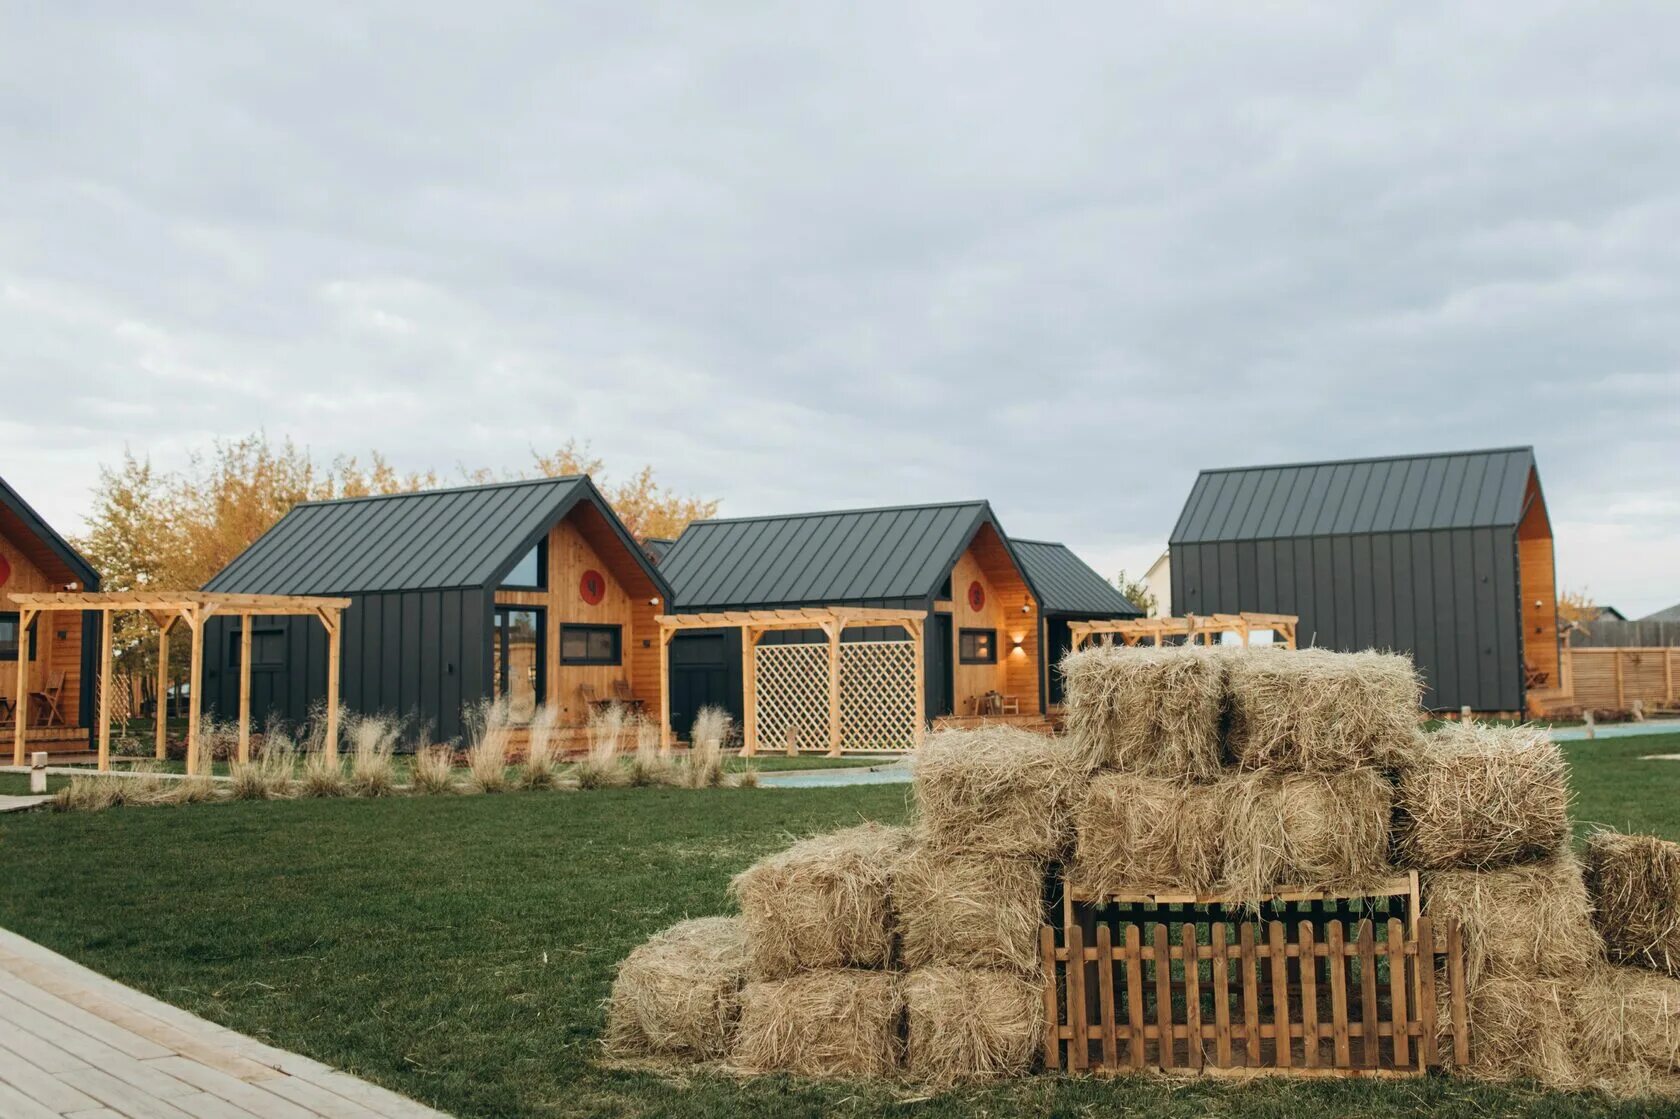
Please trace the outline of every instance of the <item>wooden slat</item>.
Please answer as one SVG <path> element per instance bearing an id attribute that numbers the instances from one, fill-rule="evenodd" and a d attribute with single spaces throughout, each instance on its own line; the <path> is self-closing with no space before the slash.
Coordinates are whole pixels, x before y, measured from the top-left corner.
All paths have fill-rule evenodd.
<path id="1" fill-rule="evenodd" d="M 1187 1059 L 1188 1067 L 1199 1070 L 1203 1065 L 1200 993 L 1199 956 L 1195 923 L 1184 922 L 1181 932 L 1180 953 L 1184 970 L 1184 993 L 1186 1008 Z"/>
<path id="2" fill-rule="evenodd" d="M 1242 973 L 1240 990 L 1243 1003 L 1246 1060 L 1249 1067 L 1263 1067 L 1259 1019 L 1259 1002 L 1256 972 L 1255 935 L 1253 921 L 1244 920 L 1239 929 L 1239 945 Z"/>
<path id="3" fill-rule="evenodd" d="M 1341 1069 L 1351 1067 L 1351 1058 L 1347 1016 L 1348 1016 L 1346 961 L 1342 924 L 1331 920 L 1326 929 L 1326 956 L 1332 996 L 1332 1032 L 1334 1051 L 1334 1064 Z"/>
<path id="4" fill-rule="evenodd" d="M 1406 993 L 1406 960 L 1404 927 L 1399 918 L 1388 919 L 1386 948 L 1390 975 L 1389 979 L 1393 1032 L 1394 1068 L 1404 1068 L 1410 1063 L 1409 1046 L 1406 1028 L 1410 1021 Z"/>
<path id="5" fill-rule="evenodd" d="M 1420 1071 L 1438 1063 L 1435 981 L 1435 954 L 1431 918 L 1424 916 L 1418 919 L 1415 926 L 1416 954 L 1416 971 L 1419 981 L 1419 987 L 1417 1011 L 1422 1027 L 1421 1039 L 1418 1048 L 1418 1066 Z"/>
<path id="6" fill-rule="evenodd" d="M 1066 1068 L 1072 1071 L 1084 1070 L 1088 1065 L 1088 1034 L 1089 1012 L 1085 989 L 1085 955 L 1082 929 L 1077 923 L 1066 929 L 1068 955 L 1066 977 L 1068 996 L 1068 1020 L 1072 1031 Z"/>
<path id="7" fill-rule="evenodd" d="M 1146 1063 L 1146 1029 L 1144 1006 L 1141 931 L 1136 924 L 1127 924 L 1125 938 L 1126 976 L 1130 1062 L 1134 1069 L 1142 1069 Z"/>
<path id="8" fill-rule="evenodd" d="M 1053 1070 L 1059 1067 L 1060 1047 L 1055 932 L 1051 926 L 1043 925 L 1040 932 L 1040 945 L 1044 971 L 1045 1053 L 1045 1068 Z"/>
<path id="9" fill-rule="evenodd" d="M 1358 946 L 1360 965 L 1360 1000 L 1365 1068 L 1373 1068 L 1379 1064 L 1378 1005 L 1378 991 L 1373 920 L 1363 918 L 1359 923 Z"/>
<path id="10" fill-rule="evenodd" d="M 1467 997 L 1464 973 L 1464 957 L 1460 926 L 1456 919 L 1449 919 L 1446 926 L 1446 935 L 1448 959 L 1448 978 L 1453 1019 L 1452 1023 L 1455 1065 L 1464 1068 L 1469 1062 L 1468 1042 Z"/>
<path id="11" fill-rule="evenodd" d="M 1226 925 L 1222 922 L 1215 922 L 1211 928 L 1213 986 L 1215 1005 L 1215 1062 L 1220 1067 L 1232 1067 L 1232 1047 L 1229 994 L 1229 948 Z"/>
<path id="12" fill-rule="evenodd" d="M 1292 1065 L 1291 1040 L 1290 988 L 1284 924 L 1275 920 L 1269 923 L 1269 938 L 1271 953 L 1271 974 L 1274 1026 L 1275 1065 L 1286 1070 Z"/>
<path id="13" fill-rule="evenodd" d="M 1306 1068 L 1317 1068 L 1319 1063 L 1319 1030 L 1317 1000 L 1317 960 L 1314 928 L 1310 920 L 1302 920 L 1299 924 L 1298 938 L 1299 946 L 1299 968 L 1302 1010 L 1303 1058 Z"/>
<path id="14" fill-rule="evenodd" d="M 1112 934 L 1108 922 L 1098 924 L 1096 935 L 1098 988 L 1100 1005 L 1102 1062 L 1105 1067 L 1115 1067 L 1119 1064 L 1116 1019 Z"/>
<path id="15" fill-rule="evenodd" d="M 1155 924 L 1153 959 L 1156 971 L 1155 978 L 1159 1068 L 1166 1069 L 1177 1067 L 1173 1037 L 1173 1023 L 1171 961 L 1167 924 L 1163 921 Z"/>

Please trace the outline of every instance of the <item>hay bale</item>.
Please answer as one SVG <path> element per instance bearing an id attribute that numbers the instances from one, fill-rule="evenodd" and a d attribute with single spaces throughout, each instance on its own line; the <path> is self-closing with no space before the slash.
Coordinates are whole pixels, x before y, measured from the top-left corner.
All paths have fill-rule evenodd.
<path id="1" fill-rule="evenodd" d="M 1494 978 L 1471 986 L 1467 997 L 1469 1061 L 1460 1071 L 1489 1080 L 1532 1078 L 1554 1088 L 1580 1087 L 1585 1081 L 1571 1042 L 1577 981 L 1571 978 Z M 1444 1034 L 1438 1040 L 1438 1050 L 1445 1064 L 1452 1064 L 1452 1045 Z M 1443 1008 L 1438 1019 L 1445 1029 L 1448 1020 Z"/>
<path id="2" fill-rule="evenodd" d="M 1258 649 L 1224 650 L 1230 717 L 1228 748 L 1239 768 L 1310 772 L 1337 772 L 1360 767 L 1390 768 L 1404 759 L 1415 746 L 1422 693 L 1421 681 L 1409 657 L 1375 652 L 1341 653 L 1318 649 L 1287 651 Z"/>
<path id="3" fill-rule="evenodd" d="M 1461 722 L 1424 736 L 1416 755 L 1401 768 L 1397 788 L 1399 815 L 1397 850 L 1405 865 L 1422 869 L 1498 866 L 1539 859 L 1556 850 L 1568 834 L 1568 770 L 1562 754 L 1543 729 L 1531 727 L 1506 728 Z"/>
<path id="4" fill-rule="evenodd" d="M 686 921 L 666 929 L 632 951 L 619 965 L 609 1000 L 606 1038 L 608 1050 L 620 1056 L 677 1056 L 698 1059 L 718 1058 L 727 1052 L 739 1009 L 738 997 L 745 978 L 747 959 L 745 931 L 739 918 L 711 917 Z"/>
<path id="5" fill-rule="evenodd" d="M 1062 659 L 1067 728 L 1076 750 L 1090 768 L 1111 768 L 1146 776 L 1210 781 L 1218 775 L 1222 763 L 1221 730 L 1225 688 L 1225 660 L 1213 650 L 1190 647 L 1114 647 L 1096 645 Z"/>
<path id="6" fill-rule="evenodd" d="M 1600 830 L 1588 836 L 1584 861 L 1584 878 L 1595 912 L 1595 919 L 1612 958 L 1680 976 L 1680 845 L 1653 837 Z"/>
<path id="7" fill-rule="evenodd" d="M 1227 792 L 1219 799 L 1225 833 L 1222 888 L 1242 900 L 1255 901 L 1285 885 L 1358 892 L 1393 874 L 1388 858 L 1393 788 L 1385 775 L 1371 768 L 1332 774 L 1256 772 L 1227 778 Z"/>
<path id="8" fill-rule="evenodd" d="M 912 1077 L 940 1087 L 963 1081 L 1019 1076 L 1028 1073 L 1041 1047 L 1044 1012 L 1042 979 L 1034 981 L 1010 972 L 933 965 L 908 972 L 904 984 L 908 1021 L 907 1066 Z"/>
<path id="9" fill-rule="evenodd" d="M 1616 1090 L 1639 1090 L 1647 1087 L 1653 1077 L 1680 1071 L 1680 981 L 1639 968 L 1604 965 L 1594 967 L 1578 985 L 1573 1025 L 1580 1059 L 1585 1070 L 1602 1085 Z"/>
<path id="10" fill-rule="evenodd" d="M 750 1072 L 782 1071 L 817 1078 L 880 1077 L 891 1075 L 901 1067 L 904 1053 L 901 1035 L 903 996 L 900 976 L 897 972 L 834 969 L 809 971 L 781 980 L 747 984 L 740 995 L 740 1016 L 730 1063 Z"/>
<path id="11" fill-rule="evenodd" d="M 1055 857 L 1068 845 L 1071 805 L 1085 783 L 1086 769 L 1067 741 L 1007 726 L 988 726 L 977 729 L 944 732 L 930 736 L 918 751 L 915 763 L 915 790 L 925 838 L 935 846 L 977 854 Z"/>
<path id="12" fill-rule="evenodd" d="M 1074 887 L 1098 894 L 1164 890 L 1204 893 L 1212 890 L 1222 875 L 1227 818 L 1224 805 L 1229 784 L 1198 785 L 1127 773 L 1110 773 L 1096 777 L 1074 815 L 1075 847 L 1069 877 Z"/>
<path id="13" fill-rule="evenodd" d="M 889 896 L 892 875 L 910 831 L 871 823 L 833 833 L 809 838 L 755 864 L 732 880 L 730 888 L 740 907 L 747 937 L 750 977 L 759 980 L 779 979 L 805 969 L 890 966 L 893 954 L 893 932 Z"/>
<path id="14" fill-rule="evenodd" d="M 1044 865 L 1040 860 L 976 855 L 955 855 L 921 844 L 900 861 L 893 898 L 900 936 L 900 949 L 905 966 L 915 968 L 936 965 L 1036 972 L 1041 968 L 1039 938 L 1044 916 Z"/>
<path id="15" fill-rule="evenodd" d="M 1503 979 L 1580 977 L 1603 956 L 1603 943 L 1592 921 L 1591 906 L 1578 861 L 1566 847 L 1546 861 L 1494 870 L 1425 871 L 1421 877 L 1424 912 L 1437 922 L 1456 917 L 1464 934 L 1467 985 L 1473 993 L 1484 982 Z"/>

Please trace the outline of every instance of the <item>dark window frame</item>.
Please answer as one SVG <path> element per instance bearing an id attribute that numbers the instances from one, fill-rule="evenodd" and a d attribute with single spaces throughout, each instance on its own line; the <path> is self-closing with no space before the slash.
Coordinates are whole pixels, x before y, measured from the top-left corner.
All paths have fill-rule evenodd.
<path id="1" fill-rule="evenodd" d="M 993 665 L 998 663 L 997 648 L 997 632 L 996 628 L 964 627 L 958 630 L 957 644 L 958 648 L 958 663 L 966 665 Z M 984 637 L 987 642 L 987 652 L 983 654 L 965 652 L 966 639 Z"/>
<path id="2" fill-rule="evenodd" d="M 505 614 L 519 612 L 535 614 L 535 674 L 534 703 L 539 707 L 546 703 L 547 662 L 546 631 L 546 607 L 515 604 L 495 604 L 492 613 L 492 644 L 500 647 L 492 649 L 493 663 L 499 654 L 500 677 L 492 680 L 493 695 L 498 699 L 508 696 L 509 640 L 510 628 L 502 618 Z"/>
<path id="3" fill-rule="evenodd" d="M 251 672 L 275 672 L 284 671 L 287 663 L 285 651 L 286 629 L 280 625 L 252 626 L 253 658 Z M 240 666 L 241 634 L 242 628 L 236 625 L 228 628 L 228 650 L 226 660 L 227 670 L 237 672 Z M 258 656 L 259 637 L 279 635 L 281 639 L 281 653 L 278 660 L 266 661 Z"/>
<path id="4" fill-rule="evenodd" d="M 565 666 L 598 666 L 617 667 L 623 665 L 623 626 L 618 624 L 572 623 L 563 622 L 560 627 L 559 643 L 560 663 Z M 570 657 L 565 653 L 565 640 L 568 632 L 580 632 L 586 635 L 606 633 L 612 636 L 612 652 L 608 658 L 592 656 Z"/>
<path id="5" fill-rule="evenodd" d="M 40 650 L 39 615 L 28 626 L 29 640 L 30 662 L 38 661 Z M 9 649 L 0 649 L 0 662 L 15 663 L 19 658 L 19 646 L 24 635 L 18 631 L 17 636 Z M 21 611 L 0 611 L 0 621 L 11 621 L 15 632 L 21 617 Z"/>
<path id="6" fill-rule="evenodd" d="M 549 543 L 547 533 L 537 543 L 535 547 L 537 568 L 537 580 L 535 584 L 529 584 L 505 581 L 500 585 L 499 589 L 529 591 L 548 591 L 548 553 Z M 515 565 L 516 570 L 530 552 L 521 553 L 520 559 Z M 514 572 L 509 572 L 510 580 Z"/>

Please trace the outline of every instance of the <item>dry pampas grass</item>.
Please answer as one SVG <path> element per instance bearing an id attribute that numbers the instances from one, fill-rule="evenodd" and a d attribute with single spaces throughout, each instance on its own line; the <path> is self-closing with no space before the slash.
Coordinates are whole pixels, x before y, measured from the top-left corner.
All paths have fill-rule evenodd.
<path id="1" fill-rule="evenodd" d="M 1584 861 L 1584 878 L 1595 912 L 1595 919 L 1612 958 L 1680 976 L 1680 846 L 1654 837 L 1599 830 L 1588 836 Z"/>
<path id="2" fill-rule="evenodd" d="M 897 915 L 904 964 L 912 968 L 936 964 L 1033 972 L 1041 966 L 1039 936 L 1044 917 L 1044 864 L 1029 858 L 950 854 L 925 845 L 916 845 L 901 859 L 893 884 L 893 902 Z"/>
<path id="3" fill-rule="evenodd" d="M 1373 652 L 1340 653 L 1316 649 L 1287 651 L 1260 649 L 1222 651 L 1226 666 L 1230 708 L 1229 749 L 1240 768 L 1317 772 L 1337 772 L 1364 766 L 1387 767 L 1400 763 L 1414 748 L 1423 689 L 1410 657 Z"/>
<path id="4" fill-rule="evenodd" d="M 1013 973 L 981 969 L 935 966 L 916 969 L 905 976 L 904 991 L 908 1022 L 907 1064 L 910 1076 L 941 1087 L 961 1081 L 1020 1076 L 1028 1072 L 1040 1049 L 1044 1014 L 1042 980 L 1030 980 Z"/>
<path id="5" fill-rule="evenodd" d="M 1560 751 L 1543 729 L 1532 727 L 1503 728 L 1473 723 L 1457 723 L 1425 736 L 1418 752 L 1400 771 L 1397 790 L 1398 815 L 1397 850 L 1404 864 L 1420 868 L 1491 867 L 1541 858 L 1556 849 L 1568 834 L 1568 769 Z"/>
<path id="6" fill-rule="evenodd" d="M 606 1041 L 609 1051 L 618 1055 L 680 1056 L 697 1059 L 719 1058 L 727 1054 L 739 1008 L 739 994 L 746 974 L 746 940 L 739 918 L 711 917 L 686 921 L 666 929 L 632 951 L 619 966 L 608 1004 Z"/>
<path id="7" fill-rule="evenodd" d="M 1593 968 L 1577 987 L 1574 1029 L 1581 1065 L 1594 1082 L 1613 1091 L 1632 1092 L 1648 1090 L 1653 1080 L 1667 1076 L 1680 1068 L 1680 981 L 1635 967 L 1604 965 Z"/>
<path id="8" fill-rule="evenodd" d="M 1062 660 L 1067 727 L 1075 747 L 1088 768 L 1112 768 L 1149 776 L 1210 780 L 1218 774 L 1222 762 L 1220 736 L 1225 687 L 1225 662 L 1217 652 L 1193 647 L 1149 648 L 1098 645 L 1069 655 Z"/>
<path id="9" fill-rule="evenodd" d="M 755 1073 L 781 1071 L 817 1078 L 877 1078 L 892 1075 L 901 1067 L 903 1002 L 900 976 L 896 972 L 841 969 L 808 971 L 782 980 L 749 984 L 741 991 L 741 1011 L 730 1063 Z"/>
<path id="10" fill-rule="evenodd" d="M 976 854 L 1054 857 L 1068 845 L 1071 807 L 1085 785 L 1085 769 L 1067 741 L 1007 726 L 989 726 L 971 730 L 947 731 L 929 736 L 915 757 L 915 791 L 926 839 L 934 846 Z"/>
<path id="11" fill-rule="evenodd" d="M 1221 785 L 1187 785 L 1180 781 L 1122 773 L 1096 776 L 1074 815 L 1075 849 L 1069 877 L 1075 886 L 1095 894 L 1162 890 L 1204 893 L 1212 890 L 1222 876 L 1227 825 Z"/>
<path id="12" fill-rule="evenodd" d="M 1221 887 L 1238 898 L 1253 903 L 1284 885 L 1357 892 L 1392 874 L 1388 854 L 1393 787 L 1383 774 L 1370 768 L 1332 774 L 1258 772 L 1229 778 L 1218 805 L 1225 818 L 1224 864 Z"/>
<path id="13" fill-rule="evenodd" d="M 350 766 L 349 788 L 356 795 L 366 797 L 391 796 L 395 791 L 395 748 L 401 732 L 401 722 L 390 717 L 374 714 L 352 716 L 347 731 L 353 747 Z"/>
<path id="14" fill-rule="evenodd" d="M 413 757 L 410 770 L 410 788 L 413 793 L 429 795 L 444 795 L 455 791 L 453 750 L 451 746 L 434 744 L 417 750 Z"/>
<path id="15" fill-rule="evenodd" d="M 741 908 L 751 957 L 751 975 L 758 980 L 777 979 L 807 968 L 883 967 L 892 962 L 893 934 L 889 890 L 909 829 L 872 823 L 804 840 L 780 853 L 763 859 L 733 879 L 730 888 Z"/>
<path id="16" fill-rule="evenodd" d="M 1448 918 L 1457 918 L 1463 930 L 1468 988 L 1474 993 L 1486 980 L 1578 977 L 1603 957 L 1603 944 L 1592 922 L 1591 906 L 1577 859 L 1566 847 L 1544 862 L 1486 871 L 1460 870 L 1424 872 L 1421 879 L 1424 911 L 1438 926 Z"/>

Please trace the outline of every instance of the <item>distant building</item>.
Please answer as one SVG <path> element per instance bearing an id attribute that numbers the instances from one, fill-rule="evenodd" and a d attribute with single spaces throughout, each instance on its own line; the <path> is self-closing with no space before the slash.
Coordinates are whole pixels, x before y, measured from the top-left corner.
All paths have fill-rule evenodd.
<path id="1" fill-rule="evenodd" d="M 1645 616 L 1639 620 L 1643 621 L 1670 622 L 1680 622 L 1680 602 L 1669 607 Z"/>
<path id="2" fill-rule="evenodd" d="M 1164 551 L 1144 575 L 1143 582 L 1154 598 L 1154 604 L 1148 612 L 1151 617 L 1172 617 L 1172 603 L 1171 562 L 1170 551 Z"/>

